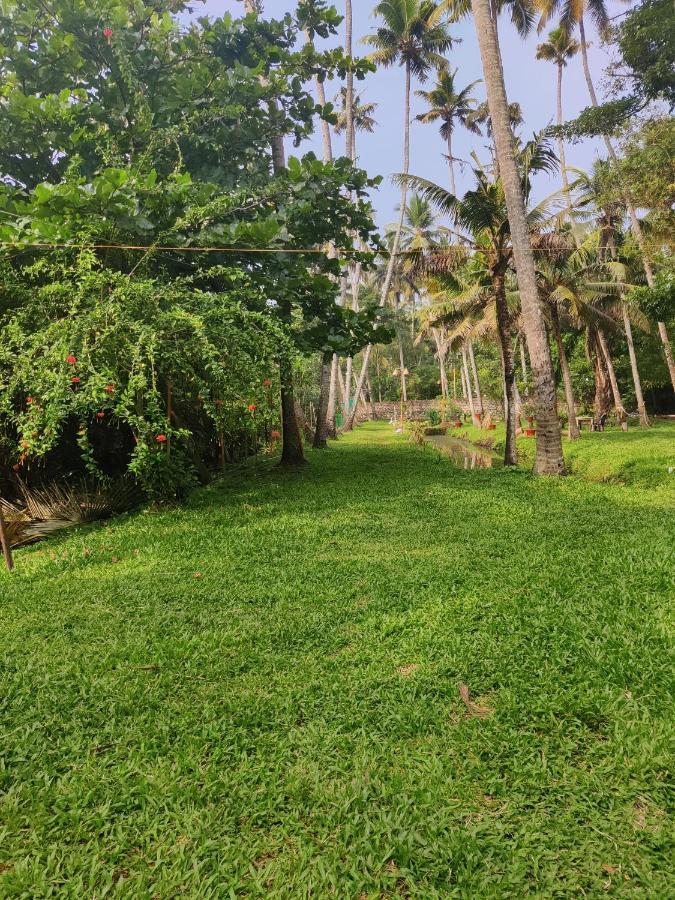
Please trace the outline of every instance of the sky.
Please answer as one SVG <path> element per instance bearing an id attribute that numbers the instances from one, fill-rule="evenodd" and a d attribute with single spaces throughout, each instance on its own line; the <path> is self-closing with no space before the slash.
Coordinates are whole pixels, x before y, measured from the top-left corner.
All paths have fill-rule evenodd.
<path id="1" fill-rule="evenodd" d="M 356 90 L 367 100 L 378 104 L 375 117 L 379 125 L 373 134 L 359 134 L 357 148 L 358 164 L 372 175 L 384 175 L 383 183 L 372 198 L 380 229 L 394 220 L 399 194 L 389 177 L 402 168 L 402 117 L 404 82 L 403 70 L 398 67 L 379 70 L 356 84 Z M 520 135 L 527 137 L 555 121 L 556 70 L 552 63 L 536 60 L 536 47 L 547 35 L 535 33 L 523 42 L 505 15 L 500 18 L 500 38 L 508 98 L 521 104 L 525 120 Z M 424 101 L 414 96 L 411 138 L 411 171 L 449 187 L 447 162 L 443 154 L 447 150 L 435 124 L 422 125 L 414 117 L 424 110 Z M 481 77 L 481 64 L 473 23 L 470 17 L 451 27 L 452 34 L 459 40 L 448 54 L 451 68 L 458 68 L 456 85 L 460 88 Z M 563 117 L 570 120 L 590 103 L 579 55 L 566 68 L 563 79 Z M 360 37 L 374 30 L 377 21 L 371 16 L 376 0 L 353 0 L 354 26 L 354 54 L 366 55 L 370 48 L 360 44 Z M 590 65 L 599 98 L 603 98 L 603 75 L 610 60 L 591 24 L 586 23 Z M 487 162 L 486 139 L 470 134 L 457 125 L 453 141 L 453 155 L 467 161 L 473 149 Z M 565 147 L 568 166 L 588 169 L 604 147 L 592 140 Z M 207 0 L 195 5 L 195 15 L 217 17 L 227 13 L 241 16 L 244 4 L 235 0 Z M 277 18 L 296 9 L 294 0 L 264 0 L 264 15 Z M 457 189 L 460 195 L 472 185 L 471 169 L 456 164 Z M 321 156 L 320 135 L 317 128 L 315 139 L 297 150 L 288 147 L 286 152 L 298 155 L 311 149 Z M 542 198 L 559 186 L 543 177 L 535 187 L 535 195 Z M 627 11 L 627 3 L 608 0 L 609 15 L 614 16 Z M 327 82 L 327 99 L 332 100 L 339 88 L 338 82 Z M 472 93 L 479 100 L 485 99 L 484 86 L 478 83 Z M 334 138 L 334 153 L 343 150 L 344 136 Z M 339 12 L 344 13 L 344 0 L 332 0 Z M 432 87 L 430 81 L 426 85 L 414 84 L 415 89 Z"/>

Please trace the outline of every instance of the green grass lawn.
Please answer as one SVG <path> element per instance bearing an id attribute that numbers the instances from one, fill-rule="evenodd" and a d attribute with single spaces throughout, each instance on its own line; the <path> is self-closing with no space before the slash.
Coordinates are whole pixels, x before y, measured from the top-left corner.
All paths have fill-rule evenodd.
<path id="1" fill-rule="evenodd" d="M 675 474 L 668 472 L 669 467 L 675 468 L 675 424 L 656 420 L 648 430 L 633 426 L 627 433 L 613 427 L 602 433 L 583 431 L 578 441 L 570 441 L 564 436 L 563 449 L 568 468 L 572 474 L 579 474 L 590 480 L 612 482 L 664 489 L 675 499 Z M 505 431 L 503 423 L 498 423 L 495 431 L 486 431 L 469 424 L 459 429 L 450 428 L 448 434 L 463 435 L 473 442 L 494 442 L 495 452 L 503 454 Z M 524 468 L 531 468 L 534 459 L 535 437 L 520 436 L 517 441 L 520 460 Z"/>
<path id="2" fill-rule="evenodd" d="M 83 528 L 17 554 L 17 575 L 1 575 L 0 897 L 364 898 L 672 897 L 674 878 L 667 775 L 672 758 L 672 666 L 669 605 L 674 589 L 672 491 L 648 478 L 621 485 L 577 478 L 536 480 L 524 471 L 455 469 L 436 450 L 415 448 L 385 424 L 365 426 L 319 454 L 298 474 L 285 474 L 264 462 L 196 494 L 186 506 L 121 518 L 106 526 Z M 647 440 L 662 453 L 660 430 L 625 441 L 595 441 L 625 471 Z M 583 441 L 574 468 L 594 474 L 594 454 Z M 462 681 L 486 715 L 473 715 L 458 694 Z"/>

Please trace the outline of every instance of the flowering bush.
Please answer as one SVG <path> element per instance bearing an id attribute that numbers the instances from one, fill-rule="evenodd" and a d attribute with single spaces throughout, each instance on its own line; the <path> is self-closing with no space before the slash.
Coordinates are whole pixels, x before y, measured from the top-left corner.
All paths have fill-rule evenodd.
<path id="1" fill-rule="evenodd" d="M 175 279 L 172 285 L 101 269 L 93 253 L 84 251 L 73 265 L 40 263 L 23 270 L 16 284 L 15 309 L 0 320 L 0 430 L 14 450 L 9 461 L 25 477 L 39 463 L 45 464 L 60 454 L 68 471 L 83 469 L 88 475 L 103 479 L 130 471 L 150 496 L 169 497 L 184 493 L 195 481 L 197 471 L 217 464 L 219 440 L 276 423 L 276 413 L 266 398 L 265 376 L 274 368 L 277 354 L 289 344 L 281 325 L 271 315 L 242 307 L 242 298 L 254 306 L 256 291 L 240 271 L 220 272 L 221 293 L 200 291 Z M 3 284 L 4 295 L 11 294 L 11 277 Z"/>

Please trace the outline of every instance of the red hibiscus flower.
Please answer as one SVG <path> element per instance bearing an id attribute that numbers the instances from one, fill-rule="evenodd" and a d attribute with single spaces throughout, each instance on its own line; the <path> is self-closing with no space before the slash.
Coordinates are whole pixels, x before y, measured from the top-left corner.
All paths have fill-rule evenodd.
<path id="1" fill-rule="evenodd" d="M 248 407 L 247 406 L 249 412 L 253 412 L 255 411 L 257 407 L 256 404 L 249 404 Z"/>
<path id="2" fill-rule="evenodd" d="M 272 430 L 271 432 L 271 436 L 273 440 L 279 439 L 281 436 L 281 432 L 277 430 Z"/>
<path id="3" fill-rule="evenodd" d="M 267 378 L 265 380 L 264 378 L 263 384 L 266 388 L 267 387 L 271 386 L 272 382 L 271 379 Z"/>
<path id="4" fill-rule="evenodd" d="M 103 419 L 105 416 L 105 412 L 103 411 L 98 411 L 96 414 L 97 418 L 99 419 Z"/>
<path id="5" fill-rule="evenodd" d="M 167 438 L 166 435 L 162 434 L 158 434 L 155 438 L 156 442 L 158 443 L 162 443 L 166 442 Z"/>
<path id="6" fill-rule="evenodd" d="M 114 393 L 115 389 L 115 387 L 113 384 L 109 384 L 105 387 L 104 391 L 110 394 Z"/>
<path id="7" fill-rule="evenodd" d="M 103 29 L 103 34 L 106 39 L 108 44 L 110 44 L 110 40 L 112 36 L 113 32 L 111 28 L 107 27 Z"/>
<path id="8" fill-rule="evenodd" d="M 33 396 L 28 396 L 26 400 L 26 402 L 28 405 L 32 405 L 34 401 L 32 397 Z"/>
<path id="9" fill-rule="evenodd" d="M 71 365 L 75 365 L 77 363 L 77 359 L 73 354 L 69 354 L 66 358 L 66 362 Z"/>
<path id="10" fill-rule="evenodd" d="M 78 377 L 76 376 L 71 378 L 71 383 L 75 385 L 79 384 L 81 381 L 82 380 Z"/>

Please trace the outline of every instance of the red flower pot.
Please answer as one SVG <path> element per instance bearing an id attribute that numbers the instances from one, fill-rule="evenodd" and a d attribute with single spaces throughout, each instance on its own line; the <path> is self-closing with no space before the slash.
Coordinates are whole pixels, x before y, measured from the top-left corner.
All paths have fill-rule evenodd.
<path id="1" fill-rule="evenodd" d="M 454 422 L 454 426 L 457 428 L 463 427 L 462 426 L 462 422 L 459 420 L 458 420 Z"/>
<path id="2" fill-rule="evenodd" d="M 489 430 L 495 430 L 496 428 L 496 424 L 492 423 L 487 426 L 488 431 Z"/>
<path id="3" fill-rule="evenodd" d="M 532 428 L 529 428 L 525 429 L 525 435 L 529 437 L 535 436 L 536 432 L 536 429 Z"/>

